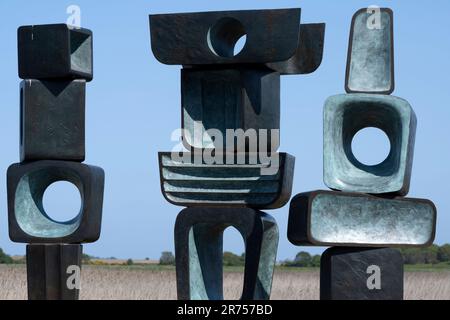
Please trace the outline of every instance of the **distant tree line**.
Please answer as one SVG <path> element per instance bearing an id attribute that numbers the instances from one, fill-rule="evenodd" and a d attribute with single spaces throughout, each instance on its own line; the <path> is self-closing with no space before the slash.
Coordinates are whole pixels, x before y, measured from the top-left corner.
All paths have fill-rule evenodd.
<path id="1" fill-rule="evenodd" d="M 286 260 L 281 263 L 282 266 L 289 267 L 300 267 L 304 268 L 311 267 L 320 267 L 320 265 L 321 255 L 312 255 L 307 252 L 303 251 L 298 253 L 294 259 L 295 260 Z"/>
<path id="2" fill-rule="evenodd" d="M 450 244 L 446 244 L 441 246 L 433 245 L 427 248 L 414 248 L 400 249 L 404 259 L 405 264 L 411 265 L 448 263 L 450 266 Z M 308 252 L 302 251 L 297 254 L 293 260 L 286 260 L 280 263 L 281 266 L 290 267 L 315 268 L 320 266 L 321 255 L 312 255 Z M 228 267 L 233 266 L 245 266 L 245 254 L 239 255 L 229 252 L 224 252 L 223 257 L 223 265 Z M 160 259 L 160 265 L 175 265 L 175 257 L 172 252 L 163 252 Z"/>
<path id="3" fill-rule="evenodd" d="M 414 248 L 400 249 L 404 259 L 405 264 L 411 265 L 426 264 L 431 264 L 448 263 L 450 266 L 450 244 L 446 244 L 441 246 L 435 245 L 425 248 Z M 319 255 L 312 255 L 307 252 L 302 251 L 295 256 L 294 260 L 287 260 L 281 263 L 282 266 L 291 267 L 319 267 L 321 256 Z"/>
<path id="4" fill-rule="evenodd" d="M 15 261 L 0 248 L 0 264 L 13 264 L 14 262 Z"/>
<path id="5" fill-rule="evenodd" d="M 159 262 L 160 265 L 164 265 L 166 266 L 175 265 L 175 257 L 172 252 L 166 251 L 164 252 L 162 252 Z"/>
<path id="6" fill-rule="evenodd" d="M 433 245 L 427 248 L 412 248 L 400 249 L 404 259 L 405 264 L 411 265 L 426 264 L 433 264 L 448 263 L 450 266 L 450 244 L 446 244 L 441 246 Z M 312 255 L 308 252 L 302 251 L 297 254 L 294 260 L 286 260 L 280 263 L 282 266 L 289 267 L 320 267 L 321 255 Z M 224 252 L 223 257 L 223 265 L 229 267 L 245 265 L 245 254 L 237 255 L 230 252 Z M 165 251 L 161 255 L 159 262 L 160 265 L 175 266 L 175 257 L 173 253 L 169 251 Z M 12 264 L 25 263 L 25 259 L 14 259 L 6 253 L 0 248 L 0 264 Z M 89 264 L 94 257 L 84 254 L 83 255 L 82 259 L 84 264 Z M 134 264 L 133 260 L 129 259 L 125 262 L 128 266 Z"/>
<path id="7" fill-rule="evenodd" d="M 226 266 L 244 266 L 245 264 L 245 254 L 240 255 L 240 256 L 230 252 L 224 252 L 223 257 L 223 265 Z M 164 265 L 166 266 L 171 265 L 175 265 L 175 257 L 172 252 L 166 251 L 162 253 L 159 262 L 160 265 Z"/>
<path id="8" fill-rule="evenodd" d="M 401 249 L 405 264 L 415 265 L 420 264 L 427 264 L 450 263 L 450 244 L 446 244 L 441 246 L 433 245 L 427 248 L 419 249 L 415 248 Z"/>

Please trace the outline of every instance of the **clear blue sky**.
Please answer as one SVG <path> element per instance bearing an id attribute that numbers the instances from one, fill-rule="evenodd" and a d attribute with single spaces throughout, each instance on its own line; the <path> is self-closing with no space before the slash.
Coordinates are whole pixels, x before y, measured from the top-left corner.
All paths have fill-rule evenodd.
<path id="1" fill-rule="evenodd" d="M 282 79 L 282 105 L 281 150 L 296 155 L 294 193 L 326 188 L 322 181 L 322 107 L 327 97 L 344 92 L 344 77 L 350 20 L 356 10 L 373 4 L 391 7 L 395 15 L 396 96 L 407 99 L 414 108 L 418 118 L 416 148 L 410 196 L 432 199 L 437 205 L 439 217 L 436 243 L 450 242 L 450 192 L 448 186 L 450 179 L 450 28 L 449 20 L 450 6 L 449 0 L 417 1 L 358 1 L 314 0 L 294 1 L 276 0 L 156 1 L 129 1 L 41 0 L 37 1 L 1 0 L 0 37 L 1 41 L 0 62 L 0 169 L 5 179 L 0 185 L 0 246 L 9 253 L 23 254 L 25 246 L 21 244 L 12 244 L 8 238 L 6 194 L 6 168 L 19 160 L 19 79 L 17 73 L 16 29 L 22 25 L 66 22 L 66 8 L 71 4 L 80 5 L 82 12 L 82 26 L 94 31 L 94 81 L 88 84 L 87 95 L 86 130 L 87 163 L 102 166 L 107 174 L 101 239 L 96 244 L 85 245 L 85 252 L 95 255 L 138 258 L 143 257 L 158 258 L 162 250 L 173 250 L 173 226 L 177 213 L 182 209 L 166 203 L 160 192 L 157 151 L 170 151 L 174 145 L 169 139 L 172 131 L 180 126 L 180 67 L 161 65 L 151 54 L 148 20 L 148 14 L 197 11 L 302 7 L 302 22 L 327 22 L 324 59 L 321 68 L 310 76 L 289 76 Z M 301 249 L 289 244 L 286 236 L 288 211 L 287 207 L 270 212 L 278 221 L 281 233 L 278 259 L 292 258 Z M 226 232 L 225 249 L 242 253 L 243 245 L 236 232 Z M 370 140 L 360 151 L 374 157 L 383 150 L 383 145 Z M 73 202 L 63 190 L 54 200 L 51 207 L 63 209 Z"/>

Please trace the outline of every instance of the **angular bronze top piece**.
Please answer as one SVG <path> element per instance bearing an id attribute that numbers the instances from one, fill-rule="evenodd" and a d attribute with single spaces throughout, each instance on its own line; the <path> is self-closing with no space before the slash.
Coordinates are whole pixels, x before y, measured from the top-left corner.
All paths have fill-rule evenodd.
<path id="1" fill-rule="evenodd" d="M 18 32 L 18 49 L 19 77 L 23 79 L 59 79 L 57 80 L 66 79 L 70 80 L 75 79 L 84 79 L 89 82 L 93 79 L 93 35 L 91 30 L 72 27 L 65 24 L 48 24 L 46 25 L 32 25 L 19 27 Z"/>
<path id="2" fill-rule="evenodd" d="M 258 10 L 170 14 L 150 15 L 150 24 L 152 49 L 156 58 L 162 63 L 172 65 L 250 64 L 262 64 L 287 61 L 297 53 L 300 35 L 300 21 L 301 9 Z M 242 36 L 246 36 L 246 43 L 240 52 L 235 55 L 234 49 L 237 42 Z M 314 46 L 320 49 L 323 45 Z M 321 36 L 318 41 L 323 41 Z"/>
<path id="3" fill-rule="evenodd" d="M 352 20 L 349 45 L 345 88 L 347 93 L 367 93 L 390 94 L 394 91 L 394 52 L 393 29 L 393 13 L 391 9 L 387 8 L 364 8 L 355 13 Z"/>

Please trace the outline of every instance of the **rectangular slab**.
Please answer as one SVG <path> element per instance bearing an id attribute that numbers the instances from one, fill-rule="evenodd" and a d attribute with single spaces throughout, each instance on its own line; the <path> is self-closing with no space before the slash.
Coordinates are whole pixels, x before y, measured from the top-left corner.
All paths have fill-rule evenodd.
<path id="1" fill-rule="evenodd" d="M 298 46 L 301 8 L 293 9 L 263 10 L 229 11 L 167 14 L 150 15 L 150 24 L 152 51 L 157 59 L 162 63 L 172 65 L 197 65 L 255 63 L 262 64 L 272 62 L 284 61 L 292 57 L 296 51 Z M 246 43 L 240 54 L 233 55 L 234 42 L 244 35 L 248 36 Z"/>
<path id="2" fill-rule="evenodd" d="M 435 236 L 436 218 L 436 209 L 432 201 L 420 199 L 392 198 L 381 198 L 364 194 L 322 191 L 316 191 L 297 195 L 291 202 L 288 233 L 289 240 L 296 245 L 374 247 L 425 247 L 432 244 Z"/>
<path id="3" fill-rule="evenodd" d="M 278 154 L 278 163 L 265 161 L 254 164 L 207 164 L 201 161 L 197 162 L 193 153 L 183 153 L 183 159 L 174 159 L 180 154 L 167 152 L 159 154 L 161 185 L 162 192 L 167 201 L 175 205 L 189 207 L 209 206 L 230 207 L 246 207 L 262 209 L 275 209 L 284 206 L 289 200 L 291 195 L 295 158 L 288 154 L 282 153 Z"/>
<path id="4" fill-rule="evenodd" d="M 404 287 L 403 280 L 404 275 L 402 254 L 397 250 L 386 248 L 367 249 L 347 248 L 330 248 L 323 253 L 321 260 L 320 285 L 320 294 L 321 300 L 403 300 L 403 291 Z"/>
<path id="5" fill-rule="evenodd" d="M 28 300 L 78 300 L 79 296 L 79 286 L 82 256 L 82 246 L 78 244 L 56 244 L 52 245 L 44 244 L 35 244 L 31 245 L 27 245 L 26 253 L 27 267 Z"/>

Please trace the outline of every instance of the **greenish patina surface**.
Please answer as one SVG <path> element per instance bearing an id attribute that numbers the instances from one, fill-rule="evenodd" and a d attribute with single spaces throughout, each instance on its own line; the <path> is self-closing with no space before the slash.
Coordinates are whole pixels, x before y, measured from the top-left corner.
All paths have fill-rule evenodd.
<path id="1" fill-rule="evenodd" d="M 175 229 L 175 239 L 176 251 L 178 298 L 184 300 L 223 300 L 223 232 L 230 227 L 235 227 L 241 234 L 245 244 L 245 272 L 242 299 L 247 300 L 266 300 L 270 298 L 271 290 L 279 237 L 278 226 L 272 217 L 262 212 L 245 208 L 240 209 L 203 207 L 204 208 L 189 208 L 182 211 L 178 216 Z"/>
<path id="2" fill-rule="evenodd" d="M 325 103 L 324 112 L 324 182 L 330 189 L 352 192 L 360 192 L 374 194 L 382 194 L 393 193 L 401 195 L 407 195 L 409 188 L 413 159 L 416 128 L 416 117 L 414 111 L 406 100 L 392 96 L 369 94 L 345 94 L 330 97 Z M 391 147 L 388 157 L 380 164 L 373 166 L 365 165 L 356 159 L 352 151 L 352 139 L 361 130 L 368 127 L 375 127 L 385 132 L 389 139 Z"/>
<path id="3" fill-rule="evenodd" d="M 384 9 L 371 10 L 366 8 L 357 12 L 354 17 L 352 23 L 349 48 L 349 54 L 347 66 L 346 91 L 350 92 L 383 93 L 388 94 L 392 93 L 394 89 L 394 68 L 393 45 L 393 15 L 390 9 Z"/>
<path id="4" fill-rule="evenodd" d="M 288 236 L 290 241 L 297 245 L 334 246 L 365 247 L 426 247 L 433 243 L 436 226 L 436 209 L 433 203 L 428 200 L 397 197 L 398 198 L 384 198 L 358 193 L 351 193 L 328 191 L 316 191 L 308 193 L 299 194 L 291 202 Z"/>
<path id="5" fill-rule="evenodd" d="M 79 227 L 81 220 L 81 212 L 72 220 L 65 222 L 59 222 L 52 219 L 45 212 L 42 202 L 44 193 L 49 185 L 57 181 L 63 180 L 68 181 L 76 185 L 79 190 L 83 188 L 80 177 L 70 170 L 58 169 L 51 168 L 54 170 L 41 170 L 28 173 L 22 177 L 17 187 L 15 194 L 15 214 L 17 222 L 22 230 L 31 236 L 45 238 L 57 238 L 66 236 L 71 234 Z M 81 195 L 84 193 L 80 191 Z"/>
<path id="6" fill-rule="evenodd" d="M 185 158 L 190 161 L 175 160 L 171 153 L 160 153 L 159 157 L 162 192 L 168 201 L 176 205 L 187 206 L 220 206 L 247 207 L 267 209 L 273 209 L 282 207 L 288 202 L 291 196 L 295 158 L 282 152 L 268 161 L 260 161 L 256 164 L 213 164 L 197 163 L 189 156 Z M 264 174 L 264 170 L 268 170 L 269 174 Z"/>
<path id="7" fill-rule="evenodd" d="M 393 199 L 371 198 L 364 196 L 354 196 L 328 193 L 318 195 L 312 200 L 310 217 L 311 237 L 316 241 L 327 243 L 360 244 L 367 244 L 384 246 L 389 245 L 427 245 L 433 242 L 436 215 L 434 206 L 427 201 L 406 201 Z"/>

